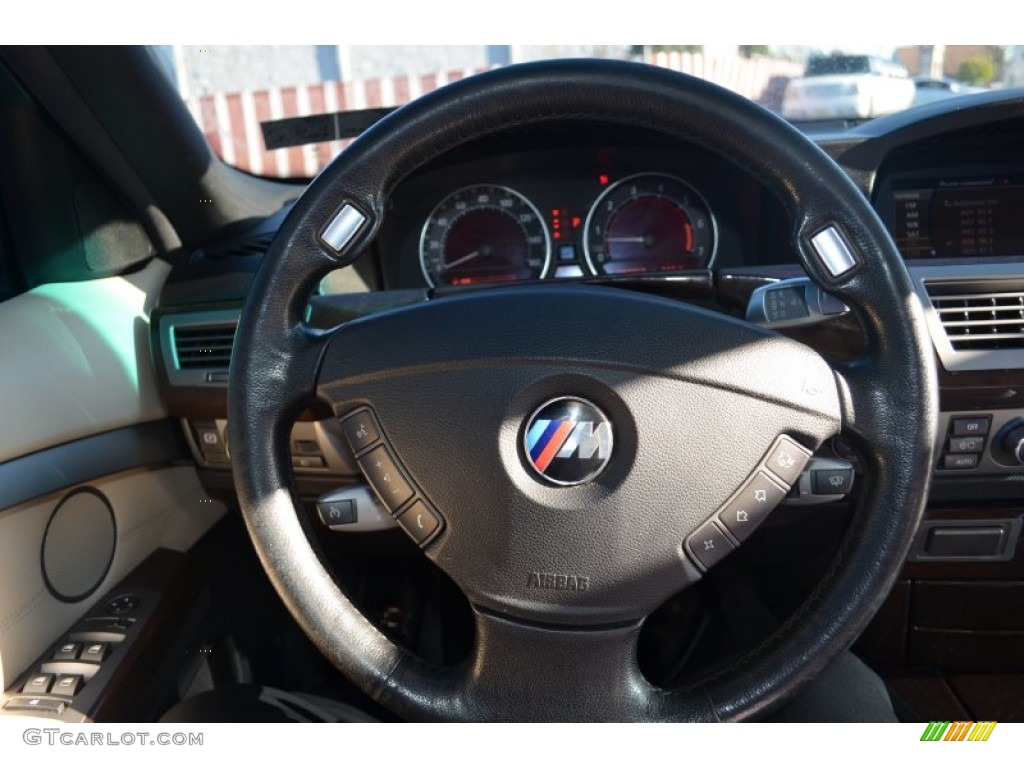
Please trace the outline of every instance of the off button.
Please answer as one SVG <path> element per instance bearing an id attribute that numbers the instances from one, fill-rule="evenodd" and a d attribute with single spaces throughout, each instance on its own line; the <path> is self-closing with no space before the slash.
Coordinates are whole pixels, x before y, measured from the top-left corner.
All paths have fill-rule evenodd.
<path id="1" fill-rule="evenodd" d="M 965 436 L 984 436 L 988 434 L 990 421 L 989 416 L 980 416 L 978 417 L 961 417 L 952 419 L 951 430 L 953 435 L 958 437 Z"/>

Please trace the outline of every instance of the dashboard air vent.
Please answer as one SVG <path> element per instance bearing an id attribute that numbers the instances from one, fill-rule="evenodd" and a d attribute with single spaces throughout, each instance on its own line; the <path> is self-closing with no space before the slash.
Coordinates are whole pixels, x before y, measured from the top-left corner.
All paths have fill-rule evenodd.
<path id="1" fill-rule="evenodd" d="M 236 324 L 231 324 L 174 326 L 171 330 L 177 366 L 180 370 L 201 369 L 225 369 L 229 367 L 231 351 L 236 330 Z"/>
<path id="2" fill-rule="evenodd" d="M 192 256 L 192 260 L 216 260 L 238 258 L 253 256 L 262 256 L 267 250 L 275 237 L 275 233 L 271 232 L 242 239 L 239 239 L 197 250 Z"/>
<path id="3" fill-rule="evenodd" d="M 930 299 L 954 351 L 979 350 L 1024 350 L 1024 291 L 988 292 L 975 292 L 964 290 L 946 293 L 947 287 L 929 286 Z"/>

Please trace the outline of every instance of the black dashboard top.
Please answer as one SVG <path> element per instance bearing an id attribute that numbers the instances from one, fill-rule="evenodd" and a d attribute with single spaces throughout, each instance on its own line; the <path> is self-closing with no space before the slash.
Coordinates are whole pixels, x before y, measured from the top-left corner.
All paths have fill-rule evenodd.
<path id="1" fill-rule="evenodd" d="M 509 282 L 595 282 L 655 292 L 740 315 L 757 287 L 801 274 L 789 247 L 791 224 L 782 205 L 752 177 L 725 158 L 649 131 L 580 123 L 512 131 L 460 147 L 405 179 L 393 194 L 371 252 L 354 266 L 361 293 L 314 297 L 311 316 L 326 325 L 412 301 Z M 1024 92 L 987 93 L 930 105 L 838 132 L 812 136 L 868 196 L 905 254 L 921 302 L 925 305 L 939 362 L 945 424 L 959 413 L 985 413 L 993 428 L 1024 413 L 1024 227 L 1018 213 L 1024 194 Z M 221 375 L 208 382 L 195 372 L 174 381 L 170 335 L 160 330 L 164 317 L 200 319 L 238 311 L 262 257 L 287 209 L 177 256 L 154 319 L 153 347 L 174 414 L 188 418 L 221 416 L 226 398 Z M 863 340 L 848 318 L 790 333 L 828 356 L 855 356 Z M 986 460 L 973 468 L 1001 478 L 1015 471 Z M 967 497 L 978 493 L 978 485 L 963 475 Z M 986 486 L 1002 497 L 1004 484 Z"/>
<path id="2" fill-rule="evenodd" d="M 681 181 L 698 208 L 662 206 L 662 220 L 675 219 L 679 233 L 691 228 L 690 247 L 706 249 L 698 258 L 642 264 L 653 275 L 694 268 L 737 269 L 796 263 L 789 253 L 789 225 L 782 206 L 758 183 L 726 159 L 658 134 L 620 127 L 562 124 L 538 130 L 510 132 L 465 146 L 441 158 L 404 181 L 394 194 L 370 261 L 363 259 L 356 265 L 369 290 L 430 288 L 432 273 L 475 252 L 472 230 L 460 253 L 431 258 L 429 244 L 421 242 L 432 216 L 453 193 L 488 185 L 512 190 L 535 210 L 518 212 L 533 219 L 531 233 L 547 241 L 549 253 L 534 256 L 534 268 L 524 267 L 518 278 L 538 279 L 537 259 L 548 261 L 543 278 L 617 274 L 599 267 L 587 252 L 631 247 L 627 239 L 653 235 L 637 223 L 658 206 L 628 205 L 630 195 L 620 187 L 619 199 L 609 200 L 624 179 L 639 176 L 642 183 L 655 174 Z M 928 105 L 865 123 L 847 131 L 810 135 L 872 199 L 879 216 L 893 227 L 892 191 L 910 180 L 1014 178 L 1024 165 L 1024 91 L 986 93 Z M 248 280 L 287 209 L 272 217 L 225 233 L 219 240 L 179 253 L 161 305 L 243 301 Z M 587 225 L 587 220 L 601 196 L 623 215 Z M 619 243 L 599 244 L 593 229 L 610 223 Z M 705 211 L 714 237 L 701 239 L 695 221 Z M 475 222 L 486 228 L 495 224 L 484 216 Z M 625 267 L 628 275 L 645 271 Z M 668 198 L 679 198 L 679 186 Z"/>

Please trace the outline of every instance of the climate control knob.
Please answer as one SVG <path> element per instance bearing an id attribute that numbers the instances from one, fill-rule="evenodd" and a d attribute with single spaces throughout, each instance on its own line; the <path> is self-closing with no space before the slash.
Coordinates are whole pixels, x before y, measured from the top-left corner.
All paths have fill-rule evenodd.
<path id="1" fill-rule="evenodd" d="M 1024 465 L 1024 420 L 1017 420 L 1009 425 L 1003 432 L 1001 442 L 1001 446 L 1004 452 L 1015 459 L 1017 463 Z"/>

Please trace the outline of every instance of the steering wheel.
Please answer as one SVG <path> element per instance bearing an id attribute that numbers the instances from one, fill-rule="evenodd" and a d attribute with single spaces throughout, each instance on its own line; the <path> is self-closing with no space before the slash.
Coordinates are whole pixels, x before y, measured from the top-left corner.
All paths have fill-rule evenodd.
<path id="1" fill-rule="evenodd" d="M 290 213 L 256 275 L 237 331 L 229 383 L 229 420 L 235 480 L 245 521 L 264 568 L 292 614 L 320 650 L 357 685 L 400 717 L 429 720 L 737 720 L 760 717 L 790 696 L 856 638 L 890 589 L 912 540 L 928 491 L 937 413 L 936 371 L 923 314 L 898 251 L 862 194 L 826 155 L 788 124 L 754 104 L 707 82 L 644 65 L 579 60 L 514 66 L 459 81 L 403 107 L 370 129 L 314 180 Z M 846 303 L 864 326 L 868 352 L 856 363 L 831 365 L 807 346 L 721 313 L 614 288 L 556 285 L 478 291 L 374 315 L 322 333 L 304 323 L 305 304 L 321 277 L 363 254 L 384 218 L 389 195 L 404 177 L 451 149 L 510 128 L 583 121 L 647 128 L 716 153 L 751 173 L 783 202 L 792 221 L 791 246 L 810 278 Z M 835 562 L 799 611 L 763 643 L 727 668 L 683 690 L 662 690 L 642 678 L 635 657 L 642 620 L 668 597 L 695 582 L 726 552 L 736 547 L 784 494 L 814 449 L 842 429 L 863 456 L 865 475 L 857 511 Z M 343 594 L 305 535 L 287 451 L 291 422 L 314 398 L 331 404 L 371 484 L 407 531 L 467 595 L 476 616 L 475 646 L 468 660 L 455 667 L 437 669 L 386 639 Z"/>

